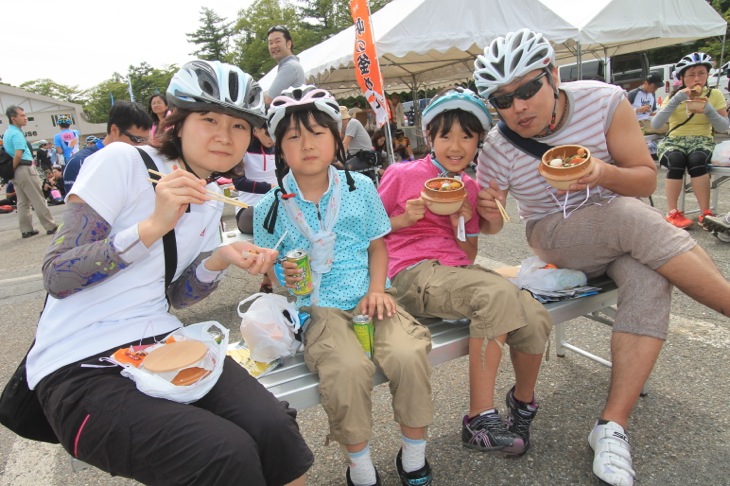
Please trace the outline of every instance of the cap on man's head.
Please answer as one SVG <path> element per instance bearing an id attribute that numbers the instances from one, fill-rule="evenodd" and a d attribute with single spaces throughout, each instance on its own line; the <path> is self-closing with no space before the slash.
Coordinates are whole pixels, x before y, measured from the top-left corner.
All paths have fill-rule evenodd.
<path id="1" fill-rule="evenodd" d="M 652 84 L 653 84 L 658 88 L 659 88 L 664 85 L 664 81 L 661 76 L 655 73 L 654 74 L 650 74 L 646 79 L 647 83 Z"/>
<path id="2" fill-rule="evenodd" d="M 350 113 L 349 115 L 349 110 L 347 107 L 340 105 L 339 108 L 341 116 L 343 121 L 351 118 Z"/>

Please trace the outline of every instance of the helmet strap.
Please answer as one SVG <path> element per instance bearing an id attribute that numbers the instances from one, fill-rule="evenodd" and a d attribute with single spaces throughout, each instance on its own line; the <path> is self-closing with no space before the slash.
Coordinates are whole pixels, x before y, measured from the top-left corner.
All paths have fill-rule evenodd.
<path id="1" fill-rule="evenodd" d="M 548 69 L 547 74 L 548 81 L 553 90 L 554 98 L 554 105 L 549 126 L 548 127 L 548 134 L 552 133 L 556 127 L 556 115 L 557 107 L 559 100 L 559 91 L 555 85 L 553 79 L 552 74 Z"/>

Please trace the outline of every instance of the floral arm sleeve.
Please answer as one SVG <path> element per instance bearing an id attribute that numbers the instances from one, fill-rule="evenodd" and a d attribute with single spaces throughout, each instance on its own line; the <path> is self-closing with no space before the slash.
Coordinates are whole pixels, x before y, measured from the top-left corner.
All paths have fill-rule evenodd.
<path id="1" fill-rule="evenodd" d="M 213 252 L 203 252 L 185 269 L 178 279 L 173 282 L 167 290 L 167 294 L 171 305 L 178 309 L 187 307 L 201 300 L 211 293 L 218 287 L 218 283 L 224 272 L 215 272 L 208 270 L 204 267 L 204 261 Z"/>
<path id="2" fill-rule="evenodd" d="M 116 247 L 112 238 L 108 237 L 112 226 L 100 216 L 95 210 L 85 203 L 68 203 L 64 213 L 64 220 L 57 231 L 45 255 L 43 266 L 44 286 L 48 293 L 55 298 L 61 299 L 104 281 L 129 265 L 122 257 L 126 249 L 121 250 Z"/>

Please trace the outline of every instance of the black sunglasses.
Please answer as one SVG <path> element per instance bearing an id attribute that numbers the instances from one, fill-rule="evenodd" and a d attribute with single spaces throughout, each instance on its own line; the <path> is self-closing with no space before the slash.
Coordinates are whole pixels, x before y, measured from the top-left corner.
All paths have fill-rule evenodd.
<path id="1" fill-rule="evenodd" d="M 533 97 L 542 88 L 543 84 L 541 78 L 547 75 L 547 71 L 543 71 L 543 72 L 531 80 L 525 83 L 511 93 L 497 96 L 490 96 L 488 99 L 490 103 L 498 109 L 507 109 L 511 107 L 515 97 L 521 100 L 527 100 Z"/>
<path id="2" fill-rule="evenodd" d="M 126 136 L 134 143 L 140 144 L 145 143 L 148 141 L 148 137 L 143 137 L 131 134 L 125 129 L 121 129 L 121 134 L 125 135 Z"/>

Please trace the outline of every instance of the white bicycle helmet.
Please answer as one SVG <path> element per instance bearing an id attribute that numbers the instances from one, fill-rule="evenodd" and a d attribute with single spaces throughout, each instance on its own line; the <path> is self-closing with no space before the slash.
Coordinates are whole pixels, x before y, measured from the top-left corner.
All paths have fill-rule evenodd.
<path id="1" fill-rule="evenodd" d="M 709 72 L 713 66 L 713 60 L 708 54 L 701 52 L 694 52 L 684 56 L 675 66 L 675 76 L 679 79 L 685 69 L 693 66 L 702 65 L 706 66 Z"/>
<path id="2" fill-rule="evenodd" d="M 57 124 L 62 125 L 60 124 L 70 125 L 72 122 L 71 117 L 65 114 L 62 114 L 57 116 Z"/>
<path id="3" fill-rule="evenodd" d="M 423 111 L 422 120 L 424 138 L 427 138 L 427 127 L 436 116 L 446 111 L 455 110 L 459 109 L 471 113 L 480 121 L 485 133 L 489 131 L 492 125 L 492 119 L 487 107 L 483 100 L 475 93 L 467 88 L 459 87 L 453 87 L 446 90 L 432 99 Z"/>
<path id="4" fill-rule="evenodd" d="M 524 28 L 493 40 L 489 46 L 485 48 L 483 55 L 478 55 L 475 61 L 474 79 L 480 95 L 486 99 L 497 89 L 530 72 L 537 69 L 545 69 L 555 64 L 555 55 L 554 50 L 548 41 L 540 34 Z"/>
<path id="5" fill-rule="evenodd" d="M 341 131 L 342 119 L 338 103 L 334 97 L 327 91 L 316 87 L 312 85 L 301 85 L 301 86 L 289 88 L 272 100 L 268 113 L 269 133 L 272 140 L 276 141 L 276 129 L 285 116 L 295 111 L 306 109 L 311 107 L 326 114 L 336 122 L 338 127 L 338 131 Z"/>
<path id="6" fill-rule="evenodd" d="M 260 126 L 265 120 L 265 108 L 263 96 L 263 92 L 258 84 L 251 76 L 235 66 L 214 61 L 195 60 L 187 63 L 173 76 L 167 89 L 167 102 L 172 106 L 195 111 L 211 111 L 224 113 L 248 121 L 252 127 Z"/>

